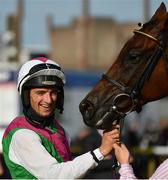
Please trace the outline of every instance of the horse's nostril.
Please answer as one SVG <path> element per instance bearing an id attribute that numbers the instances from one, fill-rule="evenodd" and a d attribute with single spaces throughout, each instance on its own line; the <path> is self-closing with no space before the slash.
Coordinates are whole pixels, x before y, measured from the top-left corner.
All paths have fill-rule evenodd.
<path id="1" fill-rule="evenodd" d="M 94 109 L 92 103 L 91 103 L 88 101 L 84 102 L 83 101 L 80 105 L 80 110 L 85 120 L 86 118 L 86 120 L 89 119 L 90 119 L 94 112 Z"/>

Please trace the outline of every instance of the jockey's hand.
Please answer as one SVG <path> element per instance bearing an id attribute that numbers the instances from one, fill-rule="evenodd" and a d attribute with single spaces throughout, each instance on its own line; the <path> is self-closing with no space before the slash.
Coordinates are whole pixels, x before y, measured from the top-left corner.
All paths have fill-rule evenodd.
<path id="1" fill-rule="evenodd" d="M 103 132 L 101 146 L 99 147 L 100 151 L 104 157 L 105 156 L 108 155 L 113 150 L 113 146 L 114 144 L 119 142 L 120 134 L 119 127 L 118 125 L 114 127 L 113 128 L 111 131 L 105 131 Z"/>

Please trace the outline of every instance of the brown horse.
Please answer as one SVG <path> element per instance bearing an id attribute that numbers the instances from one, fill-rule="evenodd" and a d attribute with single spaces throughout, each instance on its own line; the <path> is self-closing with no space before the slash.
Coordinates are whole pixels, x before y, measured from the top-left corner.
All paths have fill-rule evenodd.
<path id="1" fill-rule="evenodd" d="M 96 85 L 81 102 L 79 107 L 83 117 L 84 121 L 88 126 L 95 127 L 102 129 L 106 129 L 111 126 L 111 124 L 125 117 L 129 113 L 133 111 L 140 112 L 143 105 L 149 102 L 157 100 L 168 95 L 168 34 L 168 14 L 165 6 L 163 2 L 153 16 L 150 21 L 141 26 L 141 28 L 137 30 L 134 30 L 134 34 L 123 47 L 118 57 L 114 63 L 105 74 L 103 74 L 102 78 Z"/>

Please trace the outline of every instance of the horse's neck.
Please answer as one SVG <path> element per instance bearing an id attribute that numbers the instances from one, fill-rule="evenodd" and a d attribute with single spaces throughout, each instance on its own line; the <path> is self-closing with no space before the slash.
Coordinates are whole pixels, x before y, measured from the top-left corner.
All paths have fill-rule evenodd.
<path id="1" fill-rule="evenodd" d="M 165 64 L 165 62 L 164 61 L 160 61 L 153 72 L 149 80 L 146 81 L 143 88 L 141 93 L 142 97 L 142 99 L 145 103 L 148 102 L 158 100 L 164 97 L 168 96 L 168 71 L 166 71 Z"/>

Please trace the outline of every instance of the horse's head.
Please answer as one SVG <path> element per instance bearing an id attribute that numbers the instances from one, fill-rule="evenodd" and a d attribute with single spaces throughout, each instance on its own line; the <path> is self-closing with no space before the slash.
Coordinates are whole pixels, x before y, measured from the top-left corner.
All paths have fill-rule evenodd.
<path id="1" fill-rule="evenodd" d="M 94 126 L 98 128 L 105 129 L 109 127 L 113 123 L 117 120 L 123 117 L 130 112 L 135 111 L 140 111 L 142 106 L 146 103 L 156 100 L 168 95 L 168 75 L 166 71 L 168 67 L 165 66 L 168 64 L 167 46 L 168 44 L 168 14 L 165 6 L 163 2 L 153 16 L 150 21 L 146 23 L 138 30 L 134 30 L 134 35 L 124 46 L 116 60 L 106 73 L 102 77 L 102 78 L 83 100 L 80 104 L 80 109 L 85 123 L 89 126 Z"/>

